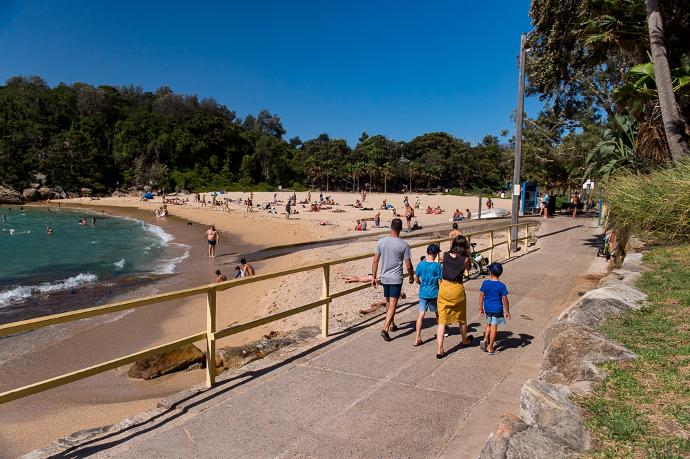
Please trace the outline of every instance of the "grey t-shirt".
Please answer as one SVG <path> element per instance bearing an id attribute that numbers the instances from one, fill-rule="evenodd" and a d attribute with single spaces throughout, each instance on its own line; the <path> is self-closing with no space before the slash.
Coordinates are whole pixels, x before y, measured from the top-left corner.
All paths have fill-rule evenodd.
<path id="1" fill-rule="evenodd" d="M 403 283 L 403 261 L 411 259 L 411 252 L 409 244 L 405 241 L 397 237 L 386 236 L 377 242 L 375 253 L 381 257 L 379 262 L 380 270 L 379 282 L 383 284 L 394 285 Z"/>

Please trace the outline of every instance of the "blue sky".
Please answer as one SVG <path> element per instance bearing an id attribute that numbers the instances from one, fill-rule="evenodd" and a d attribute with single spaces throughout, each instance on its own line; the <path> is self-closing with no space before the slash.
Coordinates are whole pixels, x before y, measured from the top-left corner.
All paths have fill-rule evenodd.
<path id="1" fill-rule="evenodd" d="M 139 85 L 150 92 L 165 84 L 177 92 L 214 98 L 243 116 L 266 108 L 281 116 L 289 137 L 300 136 L 304 141 L 325 131 L 354 145 L 362 131 L 406 141 L 425 132 L 446 131 L 473 142 L 490 133 L 498 135 L 502 129 L 514 130 L 510 117 L 517 100 L 517 57 L 521 32 L 530 30 L 529 0 L 459 1 L 279 1 L 245 2 L 64 1 L 0 0 L 0 81 L 15 75 L 40 75 L 52 85 L 80 81 L 94 84 Z M 535 115 L 541 105 L 537 100 L 528 100 L 525 111 Z"/>

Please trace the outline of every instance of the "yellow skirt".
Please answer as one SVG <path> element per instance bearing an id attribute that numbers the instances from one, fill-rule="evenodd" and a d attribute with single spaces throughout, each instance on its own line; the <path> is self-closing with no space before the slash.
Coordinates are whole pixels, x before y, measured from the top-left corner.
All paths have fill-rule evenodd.
<path id="1" fill-rule="evenodd" d="M 443 280 L 440 284 L 439 288 L 438 301 L 437 305 L 438 309 L 438 323 L 448 325 L 456 323 L 466 324 L 466 297 L 464 285 L 460 283 L 455 283 Z"/>

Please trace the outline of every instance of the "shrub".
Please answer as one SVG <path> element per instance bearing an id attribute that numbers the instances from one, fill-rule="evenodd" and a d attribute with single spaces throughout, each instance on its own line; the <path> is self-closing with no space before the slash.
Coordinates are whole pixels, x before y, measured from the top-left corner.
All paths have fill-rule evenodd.
<path id="1" fill-rule="evenodd" d="M 605 192 L 609 215 L 609 224 L 622 234 L 638 233 L 642 235 L 673 240 L 690 239 L 690 160 L 676 167 L 657 170 L 645 175 L 627 173 L 615 176 L 605 182 Z"/>
<path id="2" fill-rule="evenodd" d="M 292 184 L 291 189 L 297 192 L 304 192 L 309 190 L 310 189 L 299 182 L 298 181 L 294 181 Z"/>

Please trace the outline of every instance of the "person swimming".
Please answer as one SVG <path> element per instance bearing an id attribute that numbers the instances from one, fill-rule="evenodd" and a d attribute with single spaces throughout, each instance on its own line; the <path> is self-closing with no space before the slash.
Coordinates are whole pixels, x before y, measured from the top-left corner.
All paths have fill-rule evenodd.
<path id="1" fill-rule="evenodd" d="M 47 229 L 47 233 L 48 235 L 52 235 L 53 234 L 53 230 L 51 226 L 48 226 Z"/>

